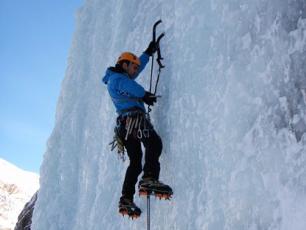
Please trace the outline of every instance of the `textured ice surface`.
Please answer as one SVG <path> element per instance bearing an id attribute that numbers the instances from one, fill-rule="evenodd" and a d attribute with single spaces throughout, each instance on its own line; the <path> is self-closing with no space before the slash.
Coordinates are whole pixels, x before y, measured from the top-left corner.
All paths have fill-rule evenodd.
<path id="1" fill-rule="evenodd" d="M 143 210 L 143 217 L 136 221 L 132 221 L 117 214 L 117 206 L 127 162 L 122 164 L 111 151 L 108 144 L 112 138 L 116 114 L 105 87 L 101 82 L 105 69 L 113 64 L 121 51 L 132 51 L 140 54 L 146 47 L 151 38 L 151 28 L 154 22 L 161 18 L 164 22 L 158 29 L 167 33 L 161 44 L 165 67 L 162 74 L 158 94 L 162 95 L 152 113 L 153 123 L 163 139 L 164 150 L 161 159 L 161 180 L 172 185 L 175 195 L 171 202 L 153 201 L 151 205 L 151 229 L 157 230 L 171 229 L 244 230 L 305 229 L 306 223 L 306 105 L 306 4 L 304 0 L 217 0 L 161 1 L 117 0 L 113 1 L 87 0 L 78 13 L 78 23 L 71 50 L 67 70 L 57 108 L 56 122 L 41 169 L 41 188 L 34 215 L 34 230 L 44 229 L 55 230 L 146 229 L 146 201 L 136 197 L 135 201 Z M 149 65 L 140 77 L 139 82 L 148 88 L 149 82 Z"/>

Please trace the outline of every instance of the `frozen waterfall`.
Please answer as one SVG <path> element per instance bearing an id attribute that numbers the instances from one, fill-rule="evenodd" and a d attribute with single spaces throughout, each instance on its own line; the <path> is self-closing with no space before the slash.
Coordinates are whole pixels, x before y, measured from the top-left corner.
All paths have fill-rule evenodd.
<path id="1" fill-rule="evenodd" d="M 113 136 L 116 114 L 106 88 L 100 81 L 107 67 L 113 65 L 121 51 L 130 51 L 141 54 L 151 39 L 152 26 L 156 20 L 163 19 L 163 24 L 158 29 L 166 34 L 160 44 L 166 67 L 162 72 L 158 93 L 162 95 L 152 113 L 153 124 L 163 139 L 163 153 L 161 157 L 161 180 L 172 185 L 175 197 L 170 201 L 151 200 L 151 230 L 304 230 L 306 226 L 306 38 L 306 4 L 304 0 L 210 0 L 168 1 L 122 0 L 107 1 L 99 0 L 87 0 L 78 12 L 77 25 L 69 57 L 68 65 L 57 107 L 55 127 L 50 137 L 41 170 L 40 191 L 34 213 L 33 230 L 95 230 L 146 229 L 146 200 L 136 197 L 135 201 L 143 211 L 143 216 L 135 221 L 120 217 L 117 207 L 125 172 L 128 162 L 122 163 L 108 145 Z M 137 81 L 148 89 L 150 69 L 149 64 Z"/>

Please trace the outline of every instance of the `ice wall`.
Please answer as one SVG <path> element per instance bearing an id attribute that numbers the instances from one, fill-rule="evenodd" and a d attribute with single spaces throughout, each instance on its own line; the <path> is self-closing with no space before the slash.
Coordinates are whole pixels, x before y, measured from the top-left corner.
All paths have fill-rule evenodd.
<path id="1" fill-rule="evenodd" d="M 138 221 L 132 221 L 117 214 L 117 206 L 127 162 L 123 163 L 118 160 L 115 153 L 111 153 L 108 144 L 112 138 L 116 114 L 105 87 L 101 82 L 105 69 L 114 63 L 120 52 L 129 50 L 140 54 L 146 47 L 151 38 L 151 27 L 156 20 L 163 19 L 163 27 L 158 29 L 167 33 L 161 44 L 165 67 L 161 77 L 159 91 L 163 96 L 155 107 L 152 116 L 155 127 L 163 139 L 164 149 L 161 159 L 161 179 L 173 186 L 175 195 L 171 202 L 153 200 L 151 208 L 151 229 L 181 229 L 234 230 L 257 229 L 306 229 L 306 118 L 305 114 L 306 92 L 306 3 L 302 0 L 217 0 L 161 1 L 117 0 L 111 1 L 87 0 L 78 13 L 78 24 L 71 50 L 67 70 L 57 108 L 55 128 L 48 142 L 48 146 L 41 169 L 41 188 L 34 214 L 33 230 L 49 229 L 53 230 L 146 229 L 146 201 L 137 197 L 135 201 L 143 211 L 143 216 Z M 149 82 L 149 65 L 138 81 L 148 88 Z"/>

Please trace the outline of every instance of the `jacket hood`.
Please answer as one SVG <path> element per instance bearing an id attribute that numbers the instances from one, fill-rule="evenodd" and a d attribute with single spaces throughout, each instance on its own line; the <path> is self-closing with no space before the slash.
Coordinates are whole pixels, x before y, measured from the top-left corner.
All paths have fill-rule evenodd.
<path id="1" fill-rule="evenodd" d="M 106 84 L 107 84 L 112 74 L 113 75 L 115 73 L 125 73 L 125 72 L 120 65 L 116 65 L 115 67 L 111 67 L 107 68 L 105 75 L 102 79 L 102 81 Z"/>
<path id="2" fill-rule="evenodd" d="M 102 79 L 103 83 L 107 84 L 111 75 L 112 75 L 113 71 L 112 72 L 110 68 L 109 67 L 106 71 L 105 75 Z"/>

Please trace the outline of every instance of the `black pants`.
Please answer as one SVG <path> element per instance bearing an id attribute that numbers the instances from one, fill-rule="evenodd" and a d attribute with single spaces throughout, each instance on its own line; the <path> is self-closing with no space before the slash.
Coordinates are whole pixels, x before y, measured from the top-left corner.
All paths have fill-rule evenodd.
<path id="1" fill-rule="evenodd" d="M 157 180 L 159 179 L 160 167 L 159 158 L 161 154 L 162 150 L 162 142 L 160 136 L 156 132 L 151 124 L 150 126 L 148 138 L 143 136 L 140 140 L 135 131 L 128 136 L 127 140 L 124 139 L 126 132 L 125 128 L 123 123 L 122 131 L 120 136 L 124 143 L 125 148 L 126 148 L 130 163 L 127 169 L 123 185 L 122 192 L 122 196 L 132 199 L 135 193 L 135 186 L 137 182 L 138 178 L 142 171 L 144 171 L 143 178 L 147 177 L 151 177 Z M 142 155 L 141 142 L 145 149 L 145 163 L 142 169 Z"/>

